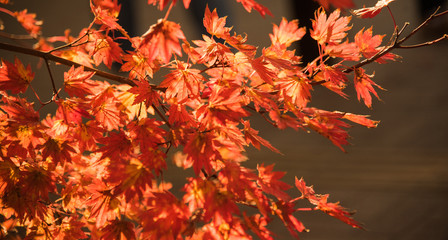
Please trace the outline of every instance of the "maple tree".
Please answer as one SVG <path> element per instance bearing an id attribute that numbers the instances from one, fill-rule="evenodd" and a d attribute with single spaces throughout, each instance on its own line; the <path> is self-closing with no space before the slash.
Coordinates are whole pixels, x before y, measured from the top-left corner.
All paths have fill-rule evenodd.
<path id="1" fill-rule="evenodd" d="M 155 23 L 141 36 L 130 36 L 118 22 L 120 6 L 116 0 L 91 0 L 90 5 L 94 20 L 73 37 L 68 30 L 61 36 L 43 37 L 40 32 L 42 24 L 34 14 L 24 10 L 13 12 L 9 1 L 3 0 L 0 11 L 16 19 L 28 35 L 1 34 L 12 40 L 27 39 L 36 41 L 32 49 L 0 41 L 0 49 L 41 58 L 49 71 L 52 84 L 52 99 L 43 103 L 30 83 L 35 79 L 32 67 L 22 63 L 19 56 L 12 60 L 2 59 L 0 71 L 0 211 L 1 237 L 33 239 L 251 239 L 256 236 L 261 239 L 273 239 L 276 235 L 269 230 L 269 222 L 279 217 L 293 237 L 299 238 L 299 233 L 308 229 L 297 217 L 297 212 L 319 210 L 356 228 L 364 228 L 352 218 L 352 213 L 335 202 L 329 202 L 329 194 L 318 194 L 300 178 L 295 179 L 296 198 L 286 191 L 292 187 L 280 179 L 286 174 L 274 170 L 274 165 L 259 164 L 255 170 L 241 165 L 247 158 L 244 151 L 250 146 L 259 149 L 263 146 L 275 152 L 280 151 L 259 135 L 259 131 L 251 127 L 250 115 L 259 114 L 270 124 L 280 129 L 313 130 L 327 138 L 343 151 L 348 142 L 347 128 L 350 122 L 373 128 L 379 123 L 359 114 L 319 109 L 310 106 L 313 87 L 324 87 L 346 98 L 344 90 L 352 82 L 359 100 L 369 107 L 381 88 L 364 69 L 365 65 L 375 62 L 382 64 L 399 59 L 391 50 L 401 48 L 415 48 L 430 45 L 448 38 L 446 34 L 432 41 L 406 46 L 406 41 L 432 20 L 448 13 L 437 11 L 408 34 L 403 34 L 408 25 L 397 26 L 388 43 L 383 43 L 384 35 L 374 35 L 372 27 L 359 31 L 352 41 L 347 38 L 351 17 L 344 9 L 355 7 L 351 0 L 317 0 L 323 7 L 316 10 L 311 29 L 300 27 L 299 22 L 283 18 L 270 35 L 271 45 L 258 52 L 258 48 L 247 43 L 247 36 L 236 34 L 217 10 L 206 8 L 203 23 L 208 33 L 198 40 L 187 40 L 179 24 L 169 20 L 170 11 L 177 1 L 149 0 L 147 4 L 154 5 L 167 15 Z M 308 32 L 318 45 L 319 55 L 313 62 L 303 63 L 291 46 Z M 169 174 L 169 151 L 176 151 L 172 160 L 177 167 L 193 170 L 179 193 L 162 177 Z M 394 0 L 380 0 L 376 5 L 351 11 L 357 17 L 373 17 Z M 68 66 L 62 88 L 57 88 L 49 66 L 49 61 Z M 266 7 L 253 0 L 238 0 L 249 13 L 253 9 L 263 16 L 272 14 Z M 110 69 L 116 62 L 126 77 L 97 69 L 101 64 Z M 49 104 L 54 104 L 58 107 L 54 114 L 40 116 L 40 109 Z M 39 101 L 31 102 L 22 95 L 30 88 Z M 131 43 L 132 50 L 123 50 L 117 41 L 123 39 Z M 169 73 L 162 77 L 155 75 L 163 68 Z M 190 0 L 183 0 L 184 7 L 189 8 Z M 23 233 L 14 235 L 20 227 Z M 246 211 L 248 206 L 256 211 Z M 337 8 L 331 12 L 331 4 Z M 98 76 L 110 81 L 101 81 Z"/>

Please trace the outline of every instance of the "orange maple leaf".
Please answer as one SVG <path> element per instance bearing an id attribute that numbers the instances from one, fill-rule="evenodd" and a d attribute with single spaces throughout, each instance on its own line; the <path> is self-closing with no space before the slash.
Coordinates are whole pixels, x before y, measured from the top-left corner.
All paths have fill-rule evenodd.
<path id="1" fill-rule="evenodd" d="M 373 36 L 372 30 L 372 26 L 370 28 L 364 31 L 364 28 L 355 35 L 355 42 L 358 48 L 359 48 L 359 52 L 366 58 L 370 58 L 374 56 L 379 52 L 382 50 L 380 46 L 383 38 L 386 35 L 377 35 Z M 398 58 L 398 56 L 392 53 L 387 53 L 374 61 L 379 62 L 377 63 L 381 63 L 386 63 L 387 60 L 394 60 Z"/>
<path id="2" fill-rule="evenodd" d="M 348 26 L 348 25 L 352 17 L 341 17 L 340 14 L 341 13 L 339 9 L 333 11 L 328 17 L 322 7 L 315 12 L 315 20 L 312 20 L 312 30 L 310 31 L 311 37 L 317 41 L 322 45 L 328 43 L 333 44 L 337 44 L 341 42 L 343 38 L 345 38 L 347 34 L 346 31 L 350 30 L 352 26 Z"/>
<path id="3" fill-rule="evenodd" d="M 83 98 L 87 95 L 92 95 L 95 88 L 99 85 L 94 81 L 89 79 L 96 73 L 88 71 L 84 71 L 84 67 L 82 66 L 75 69 L 73 65 L 69 70 L 69 71 L 64 73 L 64 89 L 71 97 L 75 96 Z"/>
<path id="4" fill-rule="evenodd" d="M 164 63 L 168 63 L 170 60 L 173 53 L 174 53 L 180 56 L 182 55 L 181 48 L 179 41 L 181 39 L 186 39 L 178 24 L 163 19 L 159 19 L 158 22 L 150 27 L 147 32 L 142 35 L 142 40 L 138 48 L 139 52 L 140 51 L 149 58 L 149 61 L 153 61 L 158 58 Z"/>
<path id="5" fill-rule="evenodd" d="M 118 239 L 129 240 L 133 240 L 137 239 L 133 223 L 129 221 L 116 219 L 111 221 L 110 222 L 110 223 L 100 230 L 103 234 L 100 239 Z"/>
<path id="6" fill-rule="evenodd" d="M 13 94 L 22 93 L 26 91 L 29 85 L 34 78 L 34 74 L 31 70 L 30 64 L 25 68 L 24 66 L 18 58 L 15 58 L 14 64 L 11 63 L 5 60 L 1 60 L 2 64 L 0 68 L 0 90 L 10 90 Z"/>
<path id="7" fill-rule="evenodd" d="M 377 99 L 379 99 L 378 95 L 373 87 L 374 86 L 375 86 L 383 90 L 385 90 L 370 79 L 375 75 L 373 74 L 369 75 L 364 72 L 366 71 L 362 68 L 357 68 L 355 71 L 354 81 L 355 89 L 357 93 L 357 96 L 359 101 L 363 99 L 366 106 L 370 108 L 372 104 L 372 98 L 370 94 L 371 93 L 375 95 Z"/>
<path id="8" fill-rule="evenodd" d="M 328 194 L 324 195 L 316 194 L 313 187 L 307 186 L 305 182 L 302 177 L 300 180 L 296 176 L 295 180 L 295 184 L 297 188 L 303 195 L 297 199 L 307 199 L 311 204 L 316 205 L 315 210 L 320 210 L 327 214 L 336 218 L 350 225 L 355 228 L 363 229 L 361 225 L 350 216 L 354 214 L 352 212 L 348 212 L 344 207 L 340 206 L 338 202 L 334 203 L 327 202 L 329 196 Z"/>
<path id="9" fill-rule="evenodd" d="M 289 47 L 292 43 L 299 40 L 305 35 L 306 31 L 305 27 L 299 28 L 298 25 L 299 24 L 298 20 L 293 20 L 289 22 L 284 18 L 283 17 L 281 22 L 278 26 L 274 24 L 273 29 L 273 34 L 269 34 L 269 36 L 273 45 L 277 44 L 277 43 L 282 45 L 284 43 L 285 47 Z"/>
<path id="10" fill-rule="evenodd" d="M 86 46 L 86 49 L 93 58 L 94 63 L 98 66 L 102 61 L 110 69 L 112 65 L 113 61 L 120 63 L 122 63 L 122 58 L 123 50 L 119 47 L 118 43 L 114 41 L 111 37 L 102 34 L 98 32 L 91 34 L 89 36 L 91 39 Z"/>
<path id="11" fill-rule="evenodd" d="M 361 18 L 372 18 L 379 14 L 383 8 L 389 6 L 387 5 L 395 0 L 379 0 L 374 7 L 370 7 L 366 8 L 366 7 L 356 10 L 353 11 L 353 13 L 357 16 Z"/>
<path id="12" fill-rule="evenodd" d="M 36 14 L 27 12 L 27 9 L 26 9 L 19 12 L 14 12 L 14 15 L 19 23 L 23 26 L 26 31 L 31 35 L 35 37 L 40 33 L 42 22 L 35 19 L 36 15 Z"/>
<path id="13" fill-rule="evenodd" d="M 271 194 L 277 198 L 277 199 L 285 201 L 289 201 L 290 197 L 285 191 L 289 189 L 291 186 L 284 182 L 279 180 L 287 173 L 285 172 L 277 172 L 273 171 L 274 164 L 265 167 L 263 163 L 262 165 L 257 165 L 258 175 L 257 184 L 261 186 L 262 191 L 266 193 Z"/>
<path id="14" fill-rule="evenodd" d="M 207 32 L 213 36 L 218 36 L 216 37 L 222 38 L 225 36 L 229 35 L 231 28 L 229 28 L 225 27 L 226 21 L 226 17 L 219 18 L 216 9 L 214 9 L 211 13 L 210 10 L 207 4 L 205 11 L 204 19 L 203 20 L 203 24 L 207 31 Z"/>
<path id="15" fill-rule="evenodd" d="M 189 99 L 199 99 L 201 93 L 203 89 L 203 82 L 206 82 L 205 78 L 201 75 L 199 70 L 195 69 L 190 69 L 191 65 L 177 60 L 175 66 L 173 63 L 174 70 L 166 76 L 166 78 L 160 83 L 159 87 L 163 88 L 167 88 L 165 94 L 166 94 L 166 98 L 170 99 L 176 97 L 178 102 L 181 103 Z"/>

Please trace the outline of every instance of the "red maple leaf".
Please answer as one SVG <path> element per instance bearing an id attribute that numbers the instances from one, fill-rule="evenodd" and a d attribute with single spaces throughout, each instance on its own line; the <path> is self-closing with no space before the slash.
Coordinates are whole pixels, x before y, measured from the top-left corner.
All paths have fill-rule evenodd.
<path id="1" fill-rule="evenodd" d="M 187 142 L 184 147 L 184 153 L 188 154 L 186 161 L 193 164 L 193 169 L 197 176 L 201 171 L 203 168 L 207 173 L 211 173 L 212 167 L 212 162 L 220 158 L 220 154 L 217 148 L 219 142 L 214 134 L 210 132 L 197 132 L 189 135 Z"/>
<path id="2" fill-rule="evenodd" d="M 13 94 L 22 93 L 26 91 L 29 85 L 34 78 L 34 74 L 31 70 L 30 64 L 25 68 L 24 66 L 18 58 L 15 58 L 15 63 L 13 64 L 5 60 L 1 60 L 2 65 L 0 68 L 0 90 L 10 90 Z"/>
<path id="3" fill-rule="evenodd" d="M 121 66 L 120 71 L 129 72 L 129 79 L 138 79 L 145 80 L 148 76 L 152 78 L 153 76 L 154 69 L 157 69 L 157 66 L 148 57 L 143 54 L 139 52 L 128 52 L 128 54 L 123 54 L 122 58 L 125 63 Z M 131 40 L 137 47 L 140 43 L 142 38 L 136 37 Z"/>
<path id="4" fill-rule="evenodd" d="M 83 66 L 77 68 L 75 69 L 73 65 L 69 70 L 69 71 L 64 73 L 64 89 L 71 97 L 76 96 L 82 98 L 86 97 L 86 95 L 92 95 L 95 89 L 99 85 L 95 81 L 89 80 L 96 72 L 85 71 Z"/>
<path id="5" fill-rule="evenodd" d="M 90 40 L 86 46 L 86 50 L 90 53 L 88 54 L 93 57 L 94 62 L 97 66 L 103 62 L 110 69 L 112 65 L 113 61 L 120 63 L 122 63 L 121 57 L 124 51 L 119 47 L 118 43 L 114 41 L 111 37 L 102 34 L 98 32 L 89 35 L 89 40 Z"/>
<path id="6" fill-rule="evenodd" d="M 376 121 L 368 119 L 369 116 L 364 115 L 360 115 L 349 113 L 345 113 L 343 117 L 343 118 L 359 124 L 365 126 L 369 128 L 374 128 L 378 126 L 379 121 Z"/>
<path id="7" fill-rule="evenodd" d="M 291 187 L 284 182 L 279 180 L 287 173 L 283 172 L 274 172 L 273 170 L 274 164 L 265 167 L 263 163 L 262 165 L 257 165 L 258 175 L 257 183 L 260 185 L 263 192 L 274 195 L 276 197 L 280 200 L 289 201 L 290 197 L 285 191 Z"/>
<path id="8" fill-rule="evenodd" d="M 382 40 L 385 35 L 377 35 L 373 36 L 372 30 L 372 26 L 370 28 L 364 31 L 364 28 L 355 35 L 355 42 L 358 48 L 359 48 L 359 52 L 366 58 L 370 58 L 374 56 L 383 49 L 380 47 Z M 376 62 L 381 63 L 386 63 L 386 60 L 394 60 L 399 57 L 398 56 L 394 54 L 390 53 L 387 53 L 375 60 Z"/>
<path id="9" fill-rule="evenodd" d="M 176 64 L 173 64 L 173 68 L 175 68 L 172 72 L 165 76 L 165 79 L 160 83 L 159 87 L 166 88 L 165 95 L 167 99 L 171 99 L 176 97 L 178 103 L 182 103 L 189 99 L 200 99 L 200 94 L 203 90 L 204 87 L 203 84 L 206 80 L 201 74 L 200 70 L 189 68 L 192 66 L 181 61 L 176 61 Z"/>
<path id="10" fill-rule="evenodd" d="M 248 121 L 243 120 L 242 122 L 244 126 L 244 136 L 248 144 L 251 144 L 258 149 L 260 149 L 260 144 L 264 146 L 277 153 L 280 153 L 280 151 L 276 148 L 271 145 L 268 141 L 258 136 L 258 131 L 250 127 L 250 122 Z"/>
<path id="11" fill-rule="evenodd" d="M 178 24 L 163 19 L 159 19 L 157 23 L 151 26 L 147 32 L 142 35 L 142 40 L 138 48 L 145 56 L 147 56 L 150 62 L 154 61 L 156 59 L 160 59 L 164 63 L 168 63 L 170 60 L 173 53 L 174 53 L 180 56 L 182 55 L 181 48 L 179 41 L 185 39 L 185 37 Z"/>
<path id="12" fill-rule="evenodd" d="M 101 24 L 101 28 L 103 29 L 110 30 L 117 30 L 129 39 L 130 38 L 126 31 L 124 29 L 119 23 L 118 25 L 118 18 L 119 9 L 115 8 L 104 8 L 101 4 L 99 5 L 95 5 L 91 0 L 90 5 L 92 13 L 96 16 L 95 17 L 96 23 Z"/>
<path id="13" fill-rule="evenodd" d="M 353 11 L 354 14 L 359 17 L 364 18 L 372 18 L 379 14 L 383 8 L 389 6 L 387 5 L 395 0 L 379 0 L 374 7 L 367 7 L 369 8 L 364 7 L 360 9 L 356 10 Z"/>
<path id="14" fill-rule="evenodd" d="M 148 81 L 144 80 L 140 80 L 142 81 L 133 81 L 136 85 L 127 91 L 136 95 L 133 104 L 138 104 L 142 102 L 144 102 L 146 106 L 151 106 L 153 103 L 156 107 L 159 104 L 160 96 L 158 92 L 152 89 L 152 88 Z"/>
<path id="15" fill-rule="evenodd" d="M 101 229 L 102 234 L 101 239 L 118 239 L 129 240 L 133 240 L 137 239 L 133 223 L 129 221 L 116 219 L 111 221 L 110 221 L 108 225 Z"/>
<path id="16" fill-rule="evenodd" d="M 250 115 L 243 107 L 243 103 L 241 95 L 239 89 L 226 88 L 218 86 L 215 86 L 212 91 L 209 99 L 208 104 L 204 104 L 197 109 L 196 114 L 198 121 L 202 122 L 206 126 L 214 126 L 218 124 L 225 126 L 228 120 L 235 122 L 239 122 L 241 118 Z"/>
<path id="17" fill-rule="evenodd" d="M 371 93 L 375 95 L 377 99 L 379 99 L 378 95 L 373 86 L 375 86 L 379 88 L 385 90 L 370 79 L 375 75 L 373 74 L 369 75 L 364 72 L 366 71 L 362 68 L 358 68 L 356 69 L 355 70 L 354 81 L 355 89 L 357 93 L 357 96 L 359 101 L 363 99 L 366 106 L 370 108 L 372 104 L 372 98 L 370 94 Z"/>
<path id="18" fill-rule="evenodd" d="M 338 112 L 331 112 L 323 110 L 312 108 L 307 108 L 302 110 L 309 115 L 303 118 L 308 127 L 325 137 L 329 139 L 334 145 L 338 146 L 341 150 L 345 152 L 342 145 L 348 145 L 348 133 L 342 128 L 347 128 L 351 126 L 340 119 L 344 116 L 344 113 Z"/>
<path id="19" fill-rule="evenodd" d="M 362 228 L 360 224 L 350 216 L 354 213 L 349 212 L 344 208 L 337 203 L 331 203 L 327 201 L 329 196 L 328 194 L 324 195 L 316 194 L 313 188 L 306 185 L 305 181 L 301 178 L 299 181 L 296 176 L 295 180 L 295 184 L 297 188 L 303 195 L 297 199 L 308 199 L 311 204 L 316 205 L 315 210 L 320 210 L 327 214 L 336 218 L 356 228 Z"/>
<path id="20" fill-rule="evenodd" d="M 302 222 L 298 220 L 294 215 L 293 217 L 293 213 L 297 211 L 294 207 L 294 202 L 290 201 L 287 202 L 283 201 L 279 201 L 273 204 L 273 209 L 274 213 L 278 216 L 287 228 L 291 235 L 295 237 L 297 239 L 299 239 L 297 232 L 301 232 L 306 231 L 306 229 Z"/>

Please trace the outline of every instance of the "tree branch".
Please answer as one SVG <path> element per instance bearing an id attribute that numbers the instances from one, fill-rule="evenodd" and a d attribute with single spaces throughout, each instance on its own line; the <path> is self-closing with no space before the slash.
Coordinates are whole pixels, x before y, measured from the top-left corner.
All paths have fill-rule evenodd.
<path id="1" fill-rule="evenodd" d="M 18 46 L 10 44 L 0 42 L 0 49 L 24 54 L 42 58 L 48 60 L 52 61 L 68 66 L 73 66 L 78 67 L 83 66 L 85 70 L 95 72 L 95 75 L 120 83 L 125 84 L 132 86 L 137 86 L 131 79 L 117 75 L 113 74 L 94 68 L 86 66 L 51 54 L 51 53 L 44 52 L 37 50 Z"/>

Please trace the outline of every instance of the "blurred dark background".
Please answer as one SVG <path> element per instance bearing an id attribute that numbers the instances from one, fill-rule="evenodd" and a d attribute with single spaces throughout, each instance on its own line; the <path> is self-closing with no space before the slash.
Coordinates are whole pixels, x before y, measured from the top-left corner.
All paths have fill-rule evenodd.
<path id="1" fill-rule="evenodd" d="M 403 57 L 402 61 L 383 65 L 371 64 L 367 69 L 368 73 L 375 72 L 375 81 L 388 91 L 378 91 L 382 101 L 374 100 L 373 109 L 369 109 L 357 101 L 352 85 L 347 88 L 350 100 L 345 100 L 327 90 L 316 87 L 313 92 L 312 106 L 330 110 L 337 110 L 369 115 L 381 122 L 377 129 L 366 129 L 356 125 L 350 130 L 352 146 L 347 147 L 348 153 L 344 153 L 321 136 L 313 133 L 275 130 L 260 118 L 254 117 L 253 127 L 260 129 L 260 133 L 285 155 L 274 154 L 265 149 L 260 150 L 249 149 L 248 154 L 250 159 L 247 165 L 254 166 L 258 163 L 276 163 L 276 170 L 288 172 L 284 180 L 292 185 L 295 176 L 303 177 L 307 183 L 313 185 L 317 193 L 330 193 L 330 201 L 340 201 L 343 206 L 356 211 L 355 218 L 366 226 L 366 231 L 354 229 L 320 212 L 305 213 L 297 215 L 311 232 L 301 234 L 301 239 L 309 240 L 328 239 L 358 239 L 375 240 L 404 239 L 408 240 L 426 239 L 439 240 L 448 239 L 448 191 L 448 41 L 424 48 L 394 51 Z M 27 7 L 29 12 L 37 13 L 37 18 L 44 20 L 43 31 L 44 36 L 62 35 L 65 29 L 70 28 L 74 36 L 93 19 L 89 9 L 89 1 L 47 0 L 38 1 L 22 0 L 14 3 L 13 10 L 20 10 Z M 270 8 L 274 16 L 262 18 L 257 12 L 247 13 L 240 4 L 230 0 L 226 11 L 235 31 L 240 34 L 247 33 L 249 43 L 261 47 L 270 45 L 268 33 L 272 32 L 272 23 L 279 25 L 282 15 L 291 20 L 298 17 L 290 0 L 268 1 L 258 1 Z M 128 1 L 133 3 L 128 15 L 134 23 L 132 32 L 136 35 L 141 35 L 159 18 L 165 14 L 146 4 L 147 1 Z M 394 1 L 390 6 L 398 25 L 402 26 L 406 21 L 411 22 L 407 32 L 421 23 L 422 11 L 418 1 Z M 353 32 L 372 25 L 374 34 L 389 34 L 384 39 L 385 43 L 394 28 L 389 12 L 385 10 L 373 20 L 353 19 Z M 191 12 L 185 11 L 180 0 L 169 17 L 171 21 L 182 22 L 182 28 L 188 40 L 198 39 L 201 33 Z M 409 43 L 418 43 L 440 37 L 443 31 L 448 33 L 448 20 L 446 16 L 414 36 Z M 51 96 L 49 74 L 42 68 L 36 75 L 33 85 L 43 95 Z M 279 221 L 274 221 L 272 228 L 278 235 L 278 239 L 292 239 Z M 52 65 L 56 78 L 62 83 L 62 73 L 67 67 Z M 358 7 L 375 5 L 375 0 L 355 1 Z M 25 63 L 31 63 L 34 70 L 38 59 L 19 56 Z M 13 61 L 12 54 L 0 50 L 0 57 Z M 17 44 L 31 45 L 25 41 Z M 0 15 L 5 22 L 7 15 Z M 16 30 L 6 28 L 7 33 Z M 225 15 L 218 9 L 219 16 Z M 300 25 L 306 25 L 301 19 Z M 302 52 L 308 49 L 302 46 Z"/>

